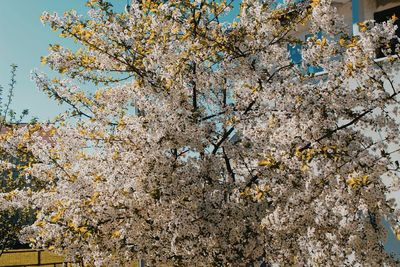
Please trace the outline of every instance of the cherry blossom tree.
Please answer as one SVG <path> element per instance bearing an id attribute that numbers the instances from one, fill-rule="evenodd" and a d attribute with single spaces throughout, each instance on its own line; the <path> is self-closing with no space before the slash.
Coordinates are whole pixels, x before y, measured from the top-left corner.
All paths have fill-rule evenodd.
<path id="1" fill-rule="evenodd" d="M 46 183 L 45 189 L 13 191 L 2 195 L 1 209 L 29 206 L 38 210 L 36 222 L 22 231 L 21 238 L 36 247 L 42 247 L 95 266 L 122 266 L 140 256 L 152 267 L 162 263 L 178 266 L 242 266 L 262 261 L 272 264 L 307 266 L 395 266 L 396 258 L 385 252 L 383 245 L 388 233 L 382 222 L 388 221 L 400 237 L 399 211 L 393 199 L 388 199 L 387 194 L 397 190 L 399 165 L 394 156 L 399 144 L 398 99 L 399 85 L 394 78 L 399 66 L 397 51 L 391 51 L 390 44 L 395 36 L 394 18 L 380 25 L 371 21 L 360 24 L 360 35 L 352 36 L 330 0 L 292 1 L 278 7 L 273 0 L 241 1 L 240 15 L 231 23 L 223 22 L 223 16 L 232 13 L 233 1 L 198 0 L 194 1 L 133 0 L 127 13 L 116 13 L 107 1 L 90 0 L 88 16 L 82 16 L 71 10 L 62 15 L 43 13 L 41 20 L 64 37 L 75 40 L 81 47 L 75 51 L 54 43 L 41 61 L 60 73 L 60 77 L 51 79 L 46 74 L 34 72 L 33 77 L 39 88 L 70 108 L 49 123 L 16 129 L 0 143 L 2 148 L 10 153 L 23 146 L 35 159 L 24 171 Z M 294 64 L 290 59 L 288 46 L 302 45 L 302 63 Z M 305 41 L 295 35 L 301 27 L 307 27 L 316 36 Z M 307 66 L 319 66 L 325 71 L 319 75 L 307 72 Z M 380 63 L 374 59 L 378 48 L 389 57 Z M 95 93 L 89 93 L 82 88 L 91 82 L 97 85 Z"/>
<path id="2" fill-rule="evenodd" d="M 0 161 L 0 193 L 10 193 L 17 189 L 32 187 L 38 187 L 41 181 L 32 180 L 21 173 L 20 170 L 28 166 L 31 158 L 29 154 L 16 150 L 12 155 L 5 150 L 0 149 L 1 156 Z M 0 255 L 7 249 L 13 247 L 20 246 L 18 239 L 18 233 L 23 227 L 32 223 L 34 217 L 31 207 L 25 206 L 26 207 L 9 210 L 7 209 L 0 209 Z M 16 112 L 11 109 L 11 104 L 13 99 L 16 83 L 17 65 L 13 64 L 11 67 L 11 76 L 7 90 L 0 84 L 0 132 L 5 136 L 11 132 L 11 128 L 16 127 L 21 127 L 21 120 L 28 114 L 28 110 L 24 110 L 18 118 Z"/>

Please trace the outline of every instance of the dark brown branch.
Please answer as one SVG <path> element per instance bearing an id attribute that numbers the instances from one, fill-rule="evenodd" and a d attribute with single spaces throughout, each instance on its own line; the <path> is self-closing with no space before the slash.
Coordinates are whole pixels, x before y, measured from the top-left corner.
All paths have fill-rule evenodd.
<path id="1" fill-rule="evenodd" d="M 232 127 L 227 131 L 226 131 L 222 137 L 217 143 L 214 147 L 213 152 L 212 150 L 212 154 L 216 154 L 216 153 L 222 144 L 230 135 L 234 130 L 234 127 Z"/>
<path id="2" fill-rule="evenodd" d="M 235 174 L 230 163 L 230 161 L 226 153 L 224 147 L 223 150 L 223 154 L 227 170 L 232 179 L 233 183 L 235 183 Z"/>
<path id="3" fill-rule="evenodd" d="M 226 78 L 224 78 L 224 85 L 222 89 L 223 97 L 223 108 L 225 108 L 227 103 L 227 95 L 226 82 Z"/>
<path id="4" fill-rule="evenodd" d="M 252 183 L 255 183 L 259 177 L 258 175 L 253 175 L 255 176 L 251 176 L 251 178 L 247 183 L 245 187 L 246 189 L 246 187 L 250 187 L 254 184 Z"/>
<path id="5" fill-rule="evenodd" d="M 356 123 L 366 115 L 374 110 L 372 108 L 363 112 L 349 122 L 338 127 L 334 129 L 329 129 L 326 134 L 325 134 L 316 140 L 315 141 L 315 142 L 319 142 L 326 138 L 330 137 L 335 133 L 352 125 Z M 306 144 L 306 145 L 299 149 L 300 153 L 301 152 L 311 147 L 311 142 L 310 142 Z"/>
<path id="6" fill-rule="evenodd" d="M 193 86 L 192 90 L 193 90 L 192 94 L 193 110 L 196 111 L 197 109 L 197 85 L 195 81 L 193 81 Z M 195 76 L 196 74 L 196 64 L 194 61 L 193 66 L 193 75 Z M 194 77 L 193 77 L 194 80 L 196 78 Z"/>
<path id="7" fill-rule="evenodd" d="M 226 113 L 226 111 L 224 111 L 214 114 L 210 115 L 200 119 L 200 121 L 205 121 L 212 118 L 222 115 Z"/>
<path id="8" fill-rule="evenodd" d="M 59 95 L 56 91 L 52 89 L 35 73 L 36 78 L 38 79 L 44 84 L 46 89 L 53 94 L 54 97 L 58 100 L 66 103 L 72 107 L 78 114 L 88 118 L 92 118 L 93 117 L 89 115 L 80 110 L 77 106 L 68 99 Z"/>
<path id="9" fill-rule="evenodd" d="M 224 133 L 224 134 L 220 140 L 214 147 L 212 154 L 216 154 L 216 153 L 221 145 L 229 136 L 233 131 L 234 129 L 233 125 L 228 131 Z M 268 78 L 266 82 L 269 82 L 276 74 L 277 73 L 283 69 L 287 68 L 292 66 L 292 64 L 288 65 L 286 65 L 279 68 Z M 249 112 L 250 112 L 252 108 L 256 102 L 257 99 L 253 99 L 255 100 L 252 100 L 246 109 L 243 113 L 243 115 L 245 115 Z M 261 79 L 258 80 L 259 86 L 259 90 L 262 90 L 262 83 Z"/>

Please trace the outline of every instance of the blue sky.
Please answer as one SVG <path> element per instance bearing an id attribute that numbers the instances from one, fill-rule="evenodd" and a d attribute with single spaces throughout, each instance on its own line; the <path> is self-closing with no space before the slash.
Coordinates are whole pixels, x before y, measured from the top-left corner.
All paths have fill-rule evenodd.
<path id="1" fill-rule="evenodd" d="M 56 12 L 61 14 L 65 11 L 71 9 L 75 9 L 81 14 L 86 13 L 85 0 L 1 0 L 0 13 L 0 84 L 7 88 L 9 81 L 10 64 L 17 64 L 19 67 L 17 73 L 17 82 L 13 104 L 13 109 L 19 112 L 26 108 L 30 111 L 30 117 L 37 117 L 41 120 L 45 120 L 53 118 L 62 108 L 53 101 L 48 99 L 46 95 L 39 91 L 30 79 L 30 71 L 36 68 L 50 74 L 51 72 L 48 67 L 40 65 L 40 57 L 48 53 L 47 49 L 49 44 L 56 43 L 64 44 L 70 47 L 76 45 L 72 42 L 58 37 L 58 34 L 52 31 L 49 27 L 42 25 L 39 18 L 43 11 Z M 123 10 L 126 0 L 112 0 L 116 10 Z"/>
<path id="2" fill-rule="evenodd" d="M 48 99 L 46 95 L 38 90 L 35 85 L 30 79 L 30 72 L 35 69 L 51 74 L 52 72 L 48 67 L 40 65 L 40 57 L 48 54 L 48 44 L 58 43 L 71 48 L 76 47 L 75 42 L 61 38 L 47 26 L 42 25 L 39 18 L 43 11 L 56 12 L 60 14 L 67 10 L 73 9 L 77 10 L 79 14 L 86 14 L 87 10 L 85 4 L 87 0 L 1 0 L 0 13 L 0 84 L 7 88 L 9 81 L 10 64 L 17 64 L 19 67 L 17 73 L 17 83 L 12 108 L 19 113 L 24 109 L 29 109 L 30 114 L 27 118 L 38 117 L 41 121 L 51 119 L 59 113 L 62 109 L 56 102 Z M 114 5 L 115 10 L 122 11 L 127 3 L 127 0 L 113 0 L 109 1 Z"/>

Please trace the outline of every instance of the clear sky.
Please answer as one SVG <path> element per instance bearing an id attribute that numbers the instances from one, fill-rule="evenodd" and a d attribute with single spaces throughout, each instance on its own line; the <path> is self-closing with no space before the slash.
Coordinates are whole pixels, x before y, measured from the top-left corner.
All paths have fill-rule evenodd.
<path id="1" fill-rule="evenodd" d="M 30 117 L 37 117 L 41 120 L 45 120 L 53 118 L 62 108 L 53 101 L 48 99 L 46 95 L 38 90 L 35 85 L 30 79 L 30 72 L 36 68 L 50 74 L 51 72 L 49 68 L 40 64 L 40 57 L 48 54 L 48 45 L 54 43 L 66 44 L 70 47 L 76 45 L 72 42 L 61 38 L 47 26 L 42 25 L 39 18 L 43 11 L 56 12 L 62 14 L 65 10 L 76 9 L 78 13 L 85 14 L 87 10 L 85 6 L 85 0 L 0 0 L 0 85 L 3 85 L 7 90 L 9 81 L 10 64 L 17 64 L 19 67 L 17 73 L 17 82 L 13 104 L 13 109 L 17 111 L 21 111 L 26 108 L 30 111 Z M 116 10 L 123 10 L 127 0 L 111 0 Z"/>
<path id="2" fill-rule="evenodd" d="M 87 10 L 85 4 L 87 0 L 0 0 L 0 84 L 7 88 L 9 81 L 10 64 L 16 64 L 19 66 L 17 74 L 17 82 L 14 99 L 12 106 L 15 111 L 20 112 L 24 109 L 29 109 L 30 114 L 27 118 L 37 117 L 41 120 L 47 120 L 52 118 L 58 114 L 62 108 L 55 101 L 48 99 L 46 95 L 38 90 L 35 85 L 30 79 L 30 73 L 34 68 L 51 75 L 52 71 L 48 67 L 40 64 L 40 57 L 48 54 L 48 45 L 58 43 L 71 48 L 77 45 L 73 41 L 61 38 L 47 26 L 45 26 L 40 22 L 39 18 L 43 11 L 56 12 L 60 14 L 67 10 L 73 9 L 77 10 L 79 14 L 86 14 Z M 109 0 L 113 5 L 115 10 L 122 11 L 129 0 Z M 234 9 L 239 9 L 237 5 Z"/>

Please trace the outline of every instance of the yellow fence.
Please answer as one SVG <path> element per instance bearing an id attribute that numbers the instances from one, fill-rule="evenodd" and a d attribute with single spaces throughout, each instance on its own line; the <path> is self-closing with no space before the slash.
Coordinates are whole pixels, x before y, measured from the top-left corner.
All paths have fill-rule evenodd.
<path id="1" fill-rule="evenodd" d="M 0 267 L 32 267 L 36 266 L 59 267 L 89 267 L 85 264 L 79 263 L 66 262 L 63 256 L 60 256 L 45 250 L 22 249 L 20 250 L 8 250 L 4 251 L 0 258 Z M 145 266 L 135 261 L 128 266 L 130 267 L 138 267 Z"/>
<path id="2" fill-rule="evenodd" d="M 0 258 L 0 267 L 28 267 L 35 266 L 62 267 L 79 266 L 83 265 L 76 263 L 65 262 L 64 257 L 54 254 L 44 250 L 37 250 L 28 249 L 24 250 L 8 250 L 4 251 Z"/>

